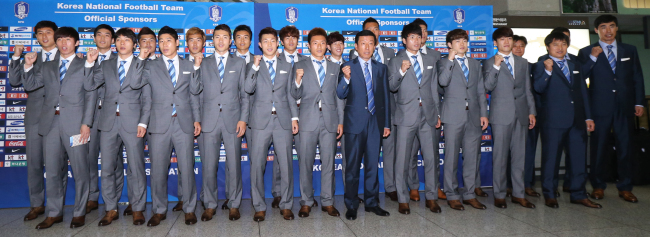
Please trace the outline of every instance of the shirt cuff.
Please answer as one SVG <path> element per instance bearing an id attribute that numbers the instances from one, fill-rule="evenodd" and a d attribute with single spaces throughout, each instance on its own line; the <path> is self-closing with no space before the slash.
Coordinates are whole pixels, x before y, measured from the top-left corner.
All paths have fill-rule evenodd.
<path id="1" fill-rule="evenodd" d="M 594 62 L 598 61 L 597 60 L 597 57 L 596 57 L 592 55 L 590 55 L 591 60 Z"/>
<path id="2" fill-rule="evenodd" d="M 587 119 L 584 121 L 593 121 L 593 119 Z"/>
<path id="3" fill-rule="evenodd" d="M 343 78 L 347 85 L 348 84 L 350 83 L 350 80 L 345 78 L 346 77 Z"/>
<path id="4" fill-rule="evenodd" d="M 500 70 L 500 66 L 493 65 L 493 66 L 496 70 Z"/>
<path id="5" fill-rule="evenodd" d="M 19 60 L 20 58 L 20 56 L 12 56 L 12 60 Z"/>
<path id="6" fill-rule="evenodd" d="M 29 72 L 34 66 L 33 65 L 28 68 L 26 68 L 25 67 L 24 72 Z"/>
<path id="7" fill-rule="evenodd" d="M 297 88 L 300 88 L 302 83 L 302 79 L 300 83 L 298 83 L 294 81 L 295 85 L 296 83 Z"/>
<path id="8" fill-rule="evenodd" d="M 144 58 L 139 57 L 137 58 L 143 61 L 145 61 L 149 58 Z"/>
<path id="9" fill-rule="evenodd" d="M 299 118 L 297 117 L 292 117 L 292 121 L 299 121 Z"/>
<path id="10" fill-rule="evenodd" d="M 401 68 L 400 69 L 400 73 L 402 77 L 407 73 L 405 72 L 403 72 Z"/>
<path id="11" fill-rule="evenodd" d="M 545 72 L 550 76 L 553 74 L 549 71 L 545 69 Z"/>
<path id="12" fill-rule="evenodd" d="M 640 107 L 645 107 L 642 105 L 634 105 Z"/>
<path id="13" fill-rule="evenodd" d="M 95 65 L 94 64 L 93 62 L 92 64 L 87 61 L 85 61 L 85 67 L 87 68 L 91 68 Z"/>
<path id="14" fill-rule="evenodd" d="M 255 66 L 257 65 L 253 65 L 252 68 L 253 70 L 258 71 L 260 67 L 258 66 L 260 65 Z"/>
<path id="15" fill-rule="evenodd" d="M 139 123 L 138 125 L 139 127 L 143 127 L 143 128 L 147 129 L 147 125 L 142 123 Z"/>
<path id="16" fill-rule="evenodd" d="M 194 68 L 194 70 L 199 70 L 200 68 L 200 66 L 193 66 Z"/>

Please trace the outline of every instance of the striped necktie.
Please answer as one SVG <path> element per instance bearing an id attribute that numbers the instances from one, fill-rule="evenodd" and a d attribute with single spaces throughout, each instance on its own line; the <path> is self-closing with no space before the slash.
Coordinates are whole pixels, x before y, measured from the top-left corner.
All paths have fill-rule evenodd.
<path id="1" fill-rule="evenodd" d="M 168 72 L 171 78 L 173 87 L 175 88 L 177 81 L 175 68 L 173 63 L 174 61 L 170 59 L 171 60 L 168 60 L 169 67 Z M 176 113 L 175 104 L 172 104 L 173 108 L 172 115 L 173 117 Z"/>
<path id="2" fill-rule="evenodd" d="M 276 60 L 269 60 L 267 61 L 266 61 L 268 65 L 269 73 L 271 80 L 273 86 L 274 84 L 274 80 L 276 75 L 275 70 L 273 67 L 274 61 Z"/>
<path id="3" fill-rule="evenodd" d="M 374 115 L 375 111 L 375 105 L 373 89 L 372 84 L 372 76 L 369 70 L 369 62 L 366 62 L 365 65 L 364 70 L 364 74 L 366 86 L 367 95 L 368 103 L 368 111 L 372 114 Z"/>
<path id="4" fill-rule="evenodd" d="M 66 65 L 68 62 L 68 60 L 62 59 L 61 62 L 61 64 L 59 68 L 60 76 L 60 83 L 62 83 L 62 81 L 64 78 L 67 71 L 67 69 Z"/>
<path id="5" fill-rule="evenodd" d="M 613 52 L 612 47 L 613 49 L 613 45 L 607 45 L 608 51 L 608 61 L 613 72 L 616 73 L 616 57 Z"/>
<path id="6" fill-rule="evenodd" d="M 504 60 L 506 64 L 508 69 L 513 77 L 514 79 L 514 74 L 512 66 L 509 61 L 510 56 L 506 56 L 505 55 Z"/>
<path id="7" fill-rule="evenodd" d="M 294 66 L 295 60 L 295 55 L 289 55 L 289 56 L 291 60 L 292 68 Z"/>
<path id="8" fill-rule="evenodd" d="M 224 57 L 219 57 L 220 60 L 219 61 L 218 68 L 219 72 L 220 82 L 223 83 L 223 80 L 225 68 L 223 62 Z"/>
<path id="9" fill-rule="evenodd" d="M 561 60 L 563 61 L 557 61 L 557 63 L 561 69 L 567 80 L 571 83 L 571 79 L 570 75 L 569 70 L 566 64 L 566 60 Z"/>
<path id="10" fill-rule="evenodd" d="M 120 61 L 120 65 L 118 69 L 119 81 L 120 81 L 120 85 L 121 87 L 125 79 L 126 73 L 124 66 L 127 61 Z M 117 106 L 117 111 L 119 111 L 119 103 Z"/>
<path id="11" fill-rule="evenodd" d="M 50 56 L 52 53 L 48 52 L 44 53 L 46 54 L 46 60 L 44 61 L 48 62 L 46 61 L 51 61 Z"/>
<path id="12" fill-rule="evenodd" d="M 100 56 L 99 64 L 100 64 L 105 60 L 106 56 L 107 55 L 100 55 L 99 58 Z"/>
<path id="13" fill-rule="evenodd" d="M 410 57 L 412 57 L 414 61 L 414 70 L 417 78 L 418 84 L 420 84 L 422 79 L 422 71 L 419 63 L 417 59 L 417 55 L 414 55 Z"/>
<path id="14" fill-rule="evenodd" d="M 320 61 L 316 60 L 313 60 L 313 62 L 317 63 L 319 67 L 318 69 L 318 73 L 319 79 L 320 87 L 322 87 L 324 81 L 325 75 L 325 71 L 323 65 L 324 62 L 325 64 L 325 60 L 324 59 Z"/>
<path id="15" fill-rule="evenodd" d="M 379 47 L 377 47 L 374 53 L 374 55 L 373 55 L 375 60 L 380 63 L 384 63 L 381 60 L 381 58 L 379 54 Z"/>
<path id="16" fill-rule="evenodd" d="M 468 82 L 469 75 L 469 71 L 467 66 L 466 66 L 464 62 L 466 58 L 462 57 L 455 58 L 460 62 L 462 70 L 466 79 L 466 82 Z"/>

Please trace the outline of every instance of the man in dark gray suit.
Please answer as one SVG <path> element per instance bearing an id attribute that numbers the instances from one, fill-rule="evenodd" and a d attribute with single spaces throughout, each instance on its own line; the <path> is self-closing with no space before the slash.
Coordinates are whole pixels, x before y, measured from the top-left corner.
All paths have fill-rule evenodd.
<path id="1" fill-rule="evenodd" d="M 274 180 L 280 184 L 280 198 L 279 207 L 285 220 L 293 220 L 294 216 L 291 210 L 293 203 L 293 183 L 292 134 L 298 133 L 298 108 L 291 94 L 292 74 L 292 68 L 291 63 L 277 59 L 277 31 L 272 28 L 268 27 L 261 30 L 259 34 L 259 44 L 263 51 L 264 56 L 255 56 L 254 63 L 250 65 L 246 77 L 246 83 L 245 88 L 247 93 L 255 93 L 254 99 L 250 113 L 250 120 L 249 124 L 252 129 L 253 146 L 249 146 L 251 166 L 251 183 L 252 189 L 251 194 L 255 211 L 254 221 L 264 221 L 266 212 L 264 181 L 264 172 L 268 151 L 270 144 L 274 143 L 274 158 L 278 163 L 280 181 Z"/>
<path id="2" fill-rule="evenodd" d="M 75 204 L 70 228 L 76 228 L 84 225 L 89 191 L 89 174 L 88 161 L 86 157 L 88 150 L 88 140 L 93 121 L 95 101 L 97 96 L 95 92 L 86 92 L 83 85 L 85 80 L 92 76 L 92 69 L 84 67 L 84 59 L 77 58 L 75 51 L 79 43 L 79 34 L 73 27 L 61 27 L 55 32 L 54 36 L 60 55 L 60 60 L 33 65 L 37 58 L 37 53 L 31 53 L 25 56 L 24 72 L 22 76 L 24 86 L 26 91 L 31 91 L 42 87 L 45 91 L 44 104 L 40 114 L 39 133 L 44 136 L 45 165 L 48 177 L 46 191 L 48 202 L 47 209 L 48 217 L 35 227 L 39 229 L 50 228 L 53 224 L 63 222 L 63 207 L 65 199 L 65 179 L 67 179 L 67 163 L 64 157 L 67 152 L 74 176 L 75 182 Z M 73 142 L 81 145 L 73 146 Z"/>
<path id="3" fill-rule="evenodd" d="M 43 175 L 44 158 L 43 149 L 43 137 L 38 133 L 39 121 L 38 117 L 42 108 L 45 94 L 44 89 L 40 88 L 30 91 L 26 91 L 28 95 L 25 116 L 26 151 L 27 161 L 27 181 L 29 193 L 30 209 L 29 213 L 25 215 L 24 221 L 32 220 L 45 213 L 45 189 Z M 59 61 L 60 57 L 54 39 L 54 33 L 58 28 L 55 22 L 48 21 L 40 21 L 34 26 L 35 36 L 42 48 L 41 52 L 37 54 L 37 58 L 34 64 L 37 65 L 50 61 Z M 22 54 L 25 48 L 22 44 L 14 46 L 14 54 L 9 66 L 9 82 L 14 88 L 23 85 L 22 76 L 25 67 L 21 61 Z M 66 178 L 63 186 L 66 186 Z"/>
<path id="4" fill-rule="evenodd" d="M 444 90 L 444 96 L 441 119 L 444 125 L 445 141 L 445 147 L 444 184 L 448 202 L 451 208 L 457 210 L 465 210 L 460 201 L 462 195 L 462 203 L 483 210 L 487 208 L 475 198 L 475 183 L 479 165 L 481 134 L 488 126 L 487 102 L 482 71 L 480 64 L 477 60 L 465 56 L 468 49 L 468 36 L 466 31 L 462 29 L 456 29 L 449 32 L 446 37 L 446 41 L 449 48 L 449 55 L 447 59 L 441 59 L 438 63 L 439 83 Z M 458 157 L 461 146 L 463 150 L 463 188 L 459 188 L 457 178 Z"/>
<path id="5" fill-rule="evenodd" d="M 492 125 L 492 135 L 494 144 L 493 155 L 493 182 L 495 201 L 495 207 L 506 208 L 507 179 L 512 179 L 513 190 L 512 197 L 512 202 L 517 203 L 527 208 L 535 208 L 535 205 L 527 201 L 524 196 L 524 172 L 526 141 L 526 133 L 535 126 L 536 120 L 535 102 L 532 94 L 529 68 L 527 60 L 512 53 L 514 32 L 508 27 L 501 27 L 493 32 L 493 39 L 498 48 L 498 53 L 483 64 L 485 90 L 491 91 L 491 109 L 489 115 L 489 120 Z M 511 177 L 507 177 L 508 155 L 511 155 Z"/>
<path id="6" fill-rule="evenodd" d="M 417 136 L 422 143 L 427 144 L 421 147 L 425 168 L 426 205 L 432 212 L 439 213 L 441 210 L 437 203 L 439 156 L 437 146 L 439 137 L 437 131 L 440 126 L 439 109 L 438 79 L 437 75 L 436 60 L 431 54 L 425 55 L 420 53 L 421 36 L 422 32 L 421 28 L 415 24 L 404 25 L 401 35 L 405 50 L 399 52 L 388 65 L 389 76 L 388 78 L 391 91 L 395 93 L 396 106 L 394 120 L 393 122 L 396 126 L 395 136 L 396 144 L 395 179 L 399 205 L 398 211 L 403 214 L 410 214 L 409 201 L 410 197 L 407 186 L 408 176 L 412 162 L 412 153 L 413 142 Z"/>
<path id="7" fill-rule="evenodd" d="M 182 186 L 183 210 L 185 214 L 185 224 L 190 225 L 197 223 L 195 211 L 197 196 L 194 172 L 194 153 L 193 144 L 194 136 L 198 136 L 201 130 L 199 94 L 202 88 L 197 71 L 203 58 L 197 57 L 193 63 L 178 57 L 177 52 L 179 43 L 176 31 L 170 27 L 164 26 L 159 32 L 158 42 L 162 56 L 145 63 L 141 77 L 136 77 L 130 84 L 131 88 L 138 89 L 148 84 L 152 91 L 152 101 L 150 121 L 148 125 L 150 147 L 151 167 L 152 210 L 153 215 L 146 225 L 151 226 L 157 226 L 162 220 L 166 219 L 167 205 L 167 181 L 171 150 L 175 149 L 177 159 L 179 174 L 182 178 Z M 142 49 L 139 57 L 142 61 L 151 53 L 148 49 Z"/>

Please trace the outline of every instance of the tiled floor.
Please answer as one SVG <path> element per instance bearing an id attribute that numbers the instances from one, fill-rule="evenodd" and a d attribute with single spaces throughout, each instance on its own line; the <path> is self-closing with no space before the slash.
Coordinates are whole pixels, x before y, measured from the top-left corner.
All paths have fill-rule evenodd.
<path id="1" fill-rule="evenodd" d="M 388 217 L 380 217 L 370 213 L 360 212 L 357 220 L 349 221 L 342 217 L 331 217 L 314 207 L 309 218 L 297 218 L 299 207 L 298 198 L 295 199 L 293 211 L 297 219 L 292 221 L 283 220 L 278 209 L 268 210 L 266 220 L 258 224 L 251 219 L 254 213 L 250 200 L 242 201 L 241 213 L 242 217 L 239 221 L 228 221 L 228 212 L 219 209 L 214 219 L 208 222 L 201 222 L 191 226 L 184 225 L 184 217 L 178 212 L 170 212 L 175 203 L 170 203 L 167 219 L 157 227 L 133 226 L 131 217 L 122 216 L 110 226 L 97 227 L 104 206 L 86 216 L 86 224 L 83 228 L 68 229 L 73 207 L 66 207 L 64 222 L 46 230 L 33 229 L 44 217 L 31 221 L 25 222 L 21 219 L 28 209 L 0 209 L 0 236 L 192 236 L 308 236 L 487 236 L 650 236 L 650 186 L 638 186 L 633 190 L 640 201 L 636 204 L 628 203 L 617 197 L 615 188 L 606 189 L 606 199 L 597 201 L 603 205 L 603 210 L 592 209 L 569 203 L 568 195 L 563 194 L 558 200 L 560 204 L 560 209 L 552 209 L 544 206 L 543 198 L 529 198 L 538 208 L 531 210 L 509 203 L 507 209 L 494 208 L 491 189 L 485 189 L 491 196 L 478 199 L 488 206 L 487 210 L 477 210 L 467 206 L 465 211 L 450 210 L 445 201 L 438 201 L 442 208 L 442 214 L 432 213 L 425 208 L 424 202 L 411 202 L 411 215 L 402 215 L 397 212 L 397 203 L 380 198 L 381 205 L 392 214 Z M 342 196 L 336 196 L 335 205 L 343 215 L 345 211 Z M 203 213 L 202 208 L 197 207 L 197 218 Z M 269 208 L 272 200 L 268 198 L 267 203 Z M 126 207 L 120 206 L 120 213 Z M 148 212 L 147 219 L 152 215 Z"/>

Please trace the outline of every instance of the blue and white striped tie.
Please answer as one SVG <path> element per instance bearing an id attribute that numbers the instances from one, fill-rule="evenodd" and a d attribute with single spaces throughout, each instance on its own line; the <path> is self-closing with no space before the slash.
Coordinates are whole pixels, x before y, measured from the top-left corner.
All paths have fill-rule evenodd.
<path id="1" fill-rule="evenodd" d="M 460 62 L 462 70 L 466 79 L 466 82 L 468 82 L 469 75 L 469 71 L 467 66 L 465 65 L 464 60 L 467 58 L 461 57 L 463 58 L 459 57 L 456 59 Z"/>
<path id="2" fill-rule="evenodd" d="M 171 60 L 168 60 L 169 67 L 168 72 L 171 78 L 173 87 L 175 87 L 177 82 L 176 73 L 175 68 L 173 62 L 175 61 Z M 172 115 L 173 117 L 176 113 L 175 104 L 172 104 L 173 108 Z"/>
<path id="3" fill-rule="evenodd" d="M 612 47 L 613 49 L 613 45 L 609 45 L 607 46 L 608 50 L 608 61 L 613 72 L 616 73 L 616 57 L 613 52 Z"/>
<path id="4" fill-rule="evenodd" d="M 61 59 L 61 64 L 59 68 L 60 76 L 60 83 L 62 83 L 62 81 L 64 78 L 67 71 L 67 69 L 66 65 L 68 62 L 68 60 L 63 59 L 62 61 Z"/>
<path id="5" fill-rule="evenodd" d="M 380 63 L 384 63 L 381 60 L 381 58 L 379 54 L 379 48 L 378 46 L 375 50 L 374 55 L 373 55 L 375 60 Z"/>
<path id="6" fill-rule="evenodd" d="M 557 61 L 557 63 L 561 69 L 563 73 L 569 82 L 570 83 L 571 83 L 571 79 L 570 75 L 569 70 L 566 64 L 566 60 L 562 60 L 564 61 Z"/>
<path id="7" fill-rule="evenodd" d="M 223 80 L 225 69 L 223 62 L 224 57 L 219 57 L 220 60 L 219 61 L 218 68 L 219 72 L 220 82 L 223 83 Z"/>
<path id="8" fill-rule="evenodd" d="M 118 69 L 119 81 L 120 81 L 120 85 L 121 87 L 125 79 L 126 72 L 124 66 L 124 64 L 128 61 L 120 61 L 120 65 Z M 119 111 L 119 103 L 117 106 L 117 111 Z"/>
<path id="9" fill-rule="evenodd" d="M 274 70 L 273 65 L 275 60 L 270 60 L 266 61 L 268 65 L 269 73 L 271 79 L 272 85 L 274 85 L 274 81 L 276 73 L 275 72 L 275 68 Z"/>
<path id="10" fill-rule="evenodd" d="M 366 62 L 365 65 L 364 70 L 364 74 L 366 86 L 368 103 L 368 111 L 372 114 L 374 115 L 375 111 L 375 106 L 374 95 L 372 87 L 372 76 L 369 70 L 369 62 Z"/>
<path id="11" fill-rule="evenodd" d="M 53 53 L 48 52 L 44 53 L 46 54 L 46 62 L 48 61 L 52 61 L 50 59 L 50 55 Z"/>
<path id="12" fill-rule="evenodd" d="M 247 55 L 240 55 L 241 58 L 245 60 L 246 60 Z"/>
<path id="13" fill-rule="evenodd" d="M 513 77 L 514 79 L 514 74 L 512 66 L 509 61 L 510 56 L 506 56 L 505 55 L 504 60 L 506 64 L 508 69 Z"/>
<path id="14" fill-rule="evenodd" d="M 414 70 L 417 78 L 418 84 L 420 84 L 422 79 L 422 71 L 418 61 L 417 60 L 417 55 L 413 55 L 415 56 L 410 56 L 413 58 L 414 62 Z"/>
<path id="15" fill-rule="evenodd" d="M 289 56 L 291 60 L 291 64 L 293 68 L 295 61 L 295 55 L 289 55 Z"/>
<path id="16" fill-rule="evenodd" d="M 318 72 L 320 87 L 322 87 L 324 80 L 325 76 L 325 72 L 324 68 L 322 64 L 326 62 L 325 61 L 324 59 L 321 61 L 313 60 L 313 62 L 317 63 L 319 65 Z"/>
<path id="17" fill-rule="evenodd" d="M 99 64 L 100 64 L 105 60 L 106 56 L 107 55 L 100 55 L 99 58 L 100 56 Z"/>

